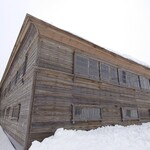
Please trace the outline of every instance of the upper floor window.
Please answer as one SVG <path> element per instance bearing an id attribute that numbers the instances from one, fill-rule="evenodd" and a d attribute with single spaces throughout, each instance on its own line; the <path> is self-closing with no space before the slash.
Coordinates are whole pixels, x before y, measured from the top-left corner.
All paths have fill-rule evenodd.
<path id="1" fill-rule="evenodd" d="M 81 75 L 92 79 L 99 80 L 99 72 L 98 61 L 97 61 L 93 59 L 88 58 L 84 56 L 81 56 L 76 54 L 75 57 L 75 65 L 74 70 L 75 74 Z"/>
<path id="2" fill-rule="evenodd" d="M 139 76 L 133 73 L 129 72 L 128 73 L 129 82 L 128 83 L 130 87 L 139 88 L 140 88 Z"/>
<path id="3" fill-rule="evenodd" d="M 118 77 L 117 68 L 115 67 L 104 63 L 100 63 L 100 76 L 101 80 L 107 81 L 110 82 L 117 84 L 118 82 Z"/>
<path id="4" fill-rule="evenodd" d="M 147 77 L 140 76 L 140 84 L 142 89 L 148 89 L 149 91 L 150 87 L 150 83 L 149 79 L 145 78 Z"/>
<path id="5" fill-rule="evenodd" d="M 122 71 L 122 82 L 124 83 L 128 82 L 126 80 L 126 72 L 124 71 Z"/>
<path id="6" fill-rule="evenodd" d="M 23 66 L 23 77 L 26 73 L 27 63 L 28 58 L 28 54 L 26 54 L 25 59 Z"/>
<path id="7" fill-rule="evenodd" d="M 88 76 L 88 58 L 77 55 L 75 55 L 75 73 L 80 75 L 87 76 Z"/>
<path id="8" fill-rule="evenodd" d="M 118 69 L 119 77 L 119 83 L 123 85 L 128 85 L 129 81 L 128 78 L 129 80 L 128 76 L 128 72 L 124 70 L 120 69 Z"/>
<path id="9" fill-rule="evenodd" d="M 100 63 L 100 78 L 105 81 L 109 81 L 109 66 L 108 65 L 104 63 Z"/>
<path id="10" fill-rule="evenodd" d="M 99 80 L 99 68 L 98 61 L 93 59 L 89 59 L 89 77 L 92 79 Z"/>

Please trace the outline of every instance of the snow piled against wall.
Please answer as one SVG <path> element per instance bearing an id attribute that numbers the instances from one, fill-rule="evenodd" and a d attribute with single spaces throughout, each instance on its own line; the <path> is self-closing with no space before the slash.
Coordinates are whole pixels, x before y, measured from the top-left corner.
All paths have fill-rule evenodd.
<path id="1" fill-rule="evenodd" d="M 0 150 L 15 150 L 11 143 L 10 142 L 8 138 L 4 132 L 1 126 L 0 127 Z"/>
<path id="2" fill-rule="evenodd" d="M 44 139 L 41 143 L 37 141 L 34 141 L 31 146 L 29 150 L 150 150 L 150 123 L 144 123 L 146 124 L 138 125 L 134 125 L 125 127 L 117 125 L 115 126 L 109 126 L 100 128 L 93 130 L 88 131 L 74 130 L 66 130 L 62 128 L 58 129 L 55 133 L 54 136 Z"/>

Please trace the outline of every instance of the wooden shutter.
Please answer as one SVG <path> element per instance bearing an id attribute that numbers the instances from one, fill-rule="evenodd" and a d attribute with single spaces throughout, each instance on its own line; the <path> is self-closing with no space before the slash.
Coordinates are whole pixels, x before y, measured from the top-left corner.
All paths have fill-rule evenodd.
<path id="1" fill-rule="evenodd" d="M 112 66 L 110 68 L 110 81 L 113 83 L 118 84 L 118 77 L 117 68 Z"/>
<path id="2" fill-rule="evenodd" d="M 96 106 L 90 105 L 89 106 L 85 105 L 73 105 L 73 122 L 78 121 L 97 121 L 101 120 L 101 108 Z"/>
<path id="3" fill-rule="evenodd" d="M 111 80 L 109 78 L 109 65 L 108 65 L 104 63 L 100 63 L 100 76 L 101 80 L 107 81 Z"/>
<path id="4" fill-rule="evenodd" d="M 82 76 L 87 76 L 88 78 L 88 58 L 82 56 L 76 55 L 75 56 L 75 74 L 84 75 Z"/>
<path id="5" fill-rule="evenodd" d="M 139 119 L 137 108 L 125 107 L 123 107 L 122 110 L 122 119 L 125 120 L 135 120 Z"/>
<path id="6" fill-rule="evenodd" d="M 18 120 L 19 118 L 20 112 L 21 104 L 19 104 L 15 106 L 14 105 L 12 115 L 12 119 Z"/>
<path id="7" fill-rule="evenodd" d="M 119 74 L 119 83 L 122 85 L 127 85 L 127 72 L 124 70 L 120 69 L 118 70 Z"/>
<path id="8" fill-rule="evenodd" d="M 150 90 L 150 84 L 149 79 L 146 78 L 142 76 L 140 76 L 140 84 L 142 89 L 146 89 Z"/>
<path id="9" fill-rule="evenodd" d="M 138 75 L 131 73 L 129 73 L 128 77 L 129 75 L 129 81 L 130 87 L 135 88 L 139 88 L 140 87 Z"/>
<path id="10" fill-rule="evenodd" d="M 89 59 L 89 77 L 92 79 L 99 80 L 99 70 L 98 61 L 91 59 Z"/>

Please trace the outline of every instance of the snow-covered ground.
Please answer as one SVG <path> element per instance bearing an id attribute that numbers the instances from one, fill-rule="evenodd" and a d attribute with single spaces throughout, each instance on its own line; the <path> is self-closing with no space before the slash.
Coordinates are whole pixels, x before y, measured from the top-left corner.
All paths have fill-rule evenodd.
<path id="1" fill-rule="evenodd" d="M 3 131 L 3 130 L 0 125 L 0 150 L 16 150 L 14 148 L 7 137 Z"/>
<path id="2" fill-rule="evenodd" d="M 125 127 L 116 125 L 117 126 L 109 126 L 100 128 L 93 130 L 88 131 L 72 130 L 59 129 L 55 132 L 54 136 L 52 136 L 43 140 L 43 142 L 34 141 L 31 146 L 29 150 L 150 150 L 150 123 L 146 123 L 142 125 L 134 125 Z M 12 146 L 7 137 L 3 131 L 1 127 L 0 128 L 0 150 L 14 150 L 13 146 Z"/>
<path id="3" fill-rule="evenodd" d="M 43 142 L 34 141 L 31 146 L 29 150 L 150 150 L 150 123 L 146 123 L 142 125 L 134 125 L 125 127 L 116 125 L 117 126 L 110 126 L 99 128 L 95 130 L 86 131 L 82 131 L 59 129 L 55 132 L 54 136 L 52 136 L 43 140 Z"/>

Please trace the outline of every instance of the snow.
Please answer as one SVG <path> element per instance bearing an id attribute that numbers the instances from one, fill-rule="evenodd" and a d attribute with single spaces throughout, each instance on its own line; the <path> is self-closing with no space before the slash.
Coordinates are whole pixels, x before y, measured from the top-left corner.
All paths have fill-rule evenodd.
<path id="1" fill-rule="evenodd" d="M 4 132 L 1 126 L 0 127 L 0 150 L 15 150 L 11 143 L 10 142 L 8 138 Z"/>
<path id="2" fill-rule="evenodd" d="M 116 51 L 107 47 L 104 47 L 105 50 L 106 48 L 106 50 L 118 55 L 124 58 L 132 61 L 140 65 L 144 66 L 148 68 L 150 68 L 150 65 L 147 63 L 136 58 L 132 56 L 127 54 L 121 53 L 121 51 Z"/>
<path id="3" fill-rule="evenodd" d="M 125 127 L 117 125 L 115 126 L 108 126 L 89 131 L 73 130 L 68 130 L 61 128 L 56 131 L 54 135 L 43 140 L 42 142 L 34 141 L 31 146 L 29 150 L 150 150 L 150 123 L 145 123 L 141 125 L 134 125 Z"/>

